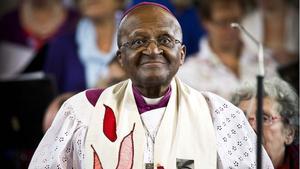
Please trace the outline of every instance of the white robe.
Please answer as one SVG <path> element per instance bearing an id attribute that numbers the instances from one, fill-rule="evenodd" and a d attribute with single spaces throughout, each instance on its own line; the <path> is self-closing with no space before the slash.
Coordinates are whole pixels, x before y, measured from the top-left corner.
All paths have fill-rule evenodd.
<path id="1" fill-rule="evenodd" d="M 95 152 L 103 169 L 120 168 L 124 169 L 129 168 L 144 169 L 144 145 L 146 138 L 144 129 L 137 108 L 132 91 L 132 85 L 130 79 L 104 90 L 96 103 L 95 107 L 88 102 L 84 92 L 77 95 L 68 100 L 61 108 L 51 127 L 47 132 L 37 149 L 28 168 L 91 168 L 95 167 Z M 175 169 L 179 160 L 194 160 L 194 168 L 200 169 L 231 168 L 255 168 L 256 155 L 255 154 L 255 145 L 256 137 L 254 132 L 251 128 L 242 112 L 230 103 L 223 99 L 211 93 L 200 93 L 177 80 L 172 80 L 172 93 L 162 120 L 155 140 L 154 151 L 154 166 L 162 166 L 166 169 Z M 103 132 L 103 120 L 105 113 L 105 108 L 103 104 L 110 107 L 113 110 L 116 121 L 116 128 L 117 140 L 111 141 Z M 273 168 L 271 161 L 263 149 L 263 169 Z"/>

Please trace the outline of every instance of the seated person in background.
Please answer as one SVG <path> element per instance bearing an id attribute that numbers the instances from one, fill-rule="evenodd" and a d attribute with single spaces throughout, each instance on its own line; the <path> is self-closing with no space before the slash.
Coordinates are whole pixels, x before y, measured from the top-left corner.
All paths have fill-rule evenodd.
<path id="1" fill-rule="evenodd" d="M 55 77 L 59 93 L 70 92 L 78 92 L 86 89 L 87 88 L 95 87 L 98 79 L 107 76 L 108 70 L 108 64 L 113 58 L 117 50 L 116 35 L 117 28 L 121 15 L 119 9 L 122 5 L 119 0 L 98 0 L 94 1 L 86 0 L 78 0 L 77 3 L 82 17 L 79 22 L 75 31 L 64 36 L 60 36 L 50 43 L 45 64 L 44 70 L 47 74 L 51 74 Z"/>
<path id="2" fill-rule="evenodd" d="M 197 90 L 206 90 L 214 92 L 225 98 L 229 99 L 231 95 L 239 86 L 244 81 L 254 81 L 257 70 L 257 52 L 251 51 L 244 47 L 239 30 L 231 28 L 230 24 L 233 22 L 239 23 L 243 17 L 245 9 L 245 4 L 243 0 L 202 0 L 200 4 L 200 11 L 204 27 L 207 29 L 207 37 L 204 37 L 200 42 L 200 51 L 195 56 L 187 60 L 179 71 L 178 76 L 185 82 Z M 276 65 L 271 57 L 265 56 L 266 77 L 276 75 Z"/>
<path id="3" fill-rule="evenodd" d="M 256 136 L 243 113 L 229 102 L 211 93 L 206 92 L 200 93 L 181 82 L 175 75 L 184 61 L 185 55 L 185 47 L 182 43 L 182 31 L 179 23 L 172 13 L 164 6 L 154 3 L 145 2 L 137 5 L 125 12 L 118 29 L 118 47 L 117 56 L 129 79 L 103 90 L 97 89 L 87 90 L 76 95 L 67 100 L 62 106 L 38 147 L 28 169 L 43 168 L 110 169 L 114 168 L 125 169 L 148 169 L 203 168 L 207 169 L 250 168 L 255 168 L 255 146 Z M 272 164 L 265 151 L 263 151 L 263 168 L 272 169 Z"/>
<path id="4" fill-rule="evenodd" d="M 273 163 L 275 169 L 299 169 L 299 144 L 298 140 L 299 124 L 299 102 L 297 94 L 294 91 L 285 81 L 276 78 L 264 82 L 264 90 L 263 109 L 264 113 L 263 118 L 263 144 Z M 245 85 L 238 90 L 233 96 L 232 103 L 242 109 L 246 115 L 251 126 L 256 130 L 256 87 L 254 85 Z"/>
<path id="5" fill-rule="evenodd" d="M 23 0 L 19 2 L 18 7 L 4 15 L 0 19 L 0 67 L 8 65 L 15 67 L 18 66 L 19 69 L 14 72 L 0 68 L 0 74 L 5 73 L 9 75 L 16 75 L 30 69 L 38 71 L 42 70 L 44 58 L 36 58 L 41 56 L 36 55 L 46 43 L 56 37 L 74 30 L 79 17 L 77 12 L 69 9 L 64 6 L 61 0 Z M 17 62 L 23 62 L 21 63 L 10 63 L 14 57 L 16 57 Z M 19 56 L 10 56 L 12 55 L 17 55 Z"/>
<path id="6" fill-rule="evenodd" d="M 99 79 L 99 81 L 96 86 L 97 87 L 101 89 L 104 89 L 108 87 L 118 83 L 128 78 L 126 75 L 126 73 L 121 66 L 118 61 L 118 57 L 114 57 L 109 64 L 108 70 L 108 74 L 109 75 L 104 78 Z M 53 120 L 59 109 L 65 101 L 77 93 L 73 92 L 68 92 L 60 95 L 55 98 L 49 105 L 45 113 L 43 121 L 43 131 L 46 132 L 51 125 Z"/>

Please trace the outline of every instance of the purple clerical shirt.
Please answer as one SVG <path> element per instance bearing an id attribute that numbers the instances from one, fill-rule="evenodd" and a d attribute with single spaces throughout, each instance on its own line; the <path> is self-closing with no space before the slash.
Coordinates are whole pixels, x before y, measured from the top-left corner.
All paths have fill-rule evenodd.
<path id="1" fill-rule="evenodd" d="M 134 86 L 132 86 L 134 96 L 137 106 L 138 110 L 140 114 L 144 113 L 144 112 L 159 108 L 167 106 L 169 99 L 171 95 L 171 87 L 169 86 L 166 92 L 161 100 L 156 104 L 147 104 L 142 96 L 141 92 Z M 105 89 L 91 89 L 86 91 L 86 96 L 90 103 L 94 106 L 96 105 L 97 101 L 102 93 Z"/>
<path id="2" fill-rule="evenodd" d="M 133 90 L 134 97 L 137 105 L 138 110 L 140 114 L 144 113 L 144 112 L 159 108 L 164 107 L 166 107 L 168 103 L 171 93 L 171 87 L 169 86 L 166 92 L 161 100 L 156 104 L 147 104 L 142 96 L 141 92 L 134 86 L 132 86 Z"/>

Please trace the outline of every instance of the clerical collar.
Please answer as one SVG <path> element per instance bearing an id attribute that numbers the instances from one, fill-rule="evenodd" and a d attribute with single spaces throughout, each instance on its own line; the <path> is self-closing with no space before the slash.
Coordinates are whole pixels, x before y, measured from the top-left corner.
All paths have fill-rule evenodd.
<path id="1" fill-rule="evenodd" d="M 168 103 L 169 99 L 171 95 L 171 86 L 169 86 L 166 92 L 160 101 L 156 104 L 147 104 L 141 93 L 136 87 L 132 85 L 133 92 L 134 96 L 137 106 L 138 110 L 140 114 L 144 113 L 144 112 L 159 108 L 164 107 L 166 107 Z"/>

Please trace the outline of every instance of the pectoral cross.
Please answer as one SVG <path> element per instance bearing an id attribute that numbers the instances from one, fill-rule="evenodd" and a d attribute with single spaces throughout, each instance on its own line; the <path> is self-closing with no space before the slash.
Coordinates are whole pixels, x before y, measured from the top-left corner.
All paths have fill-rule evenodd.
<path id="1" fill-rule="evenodd" d="M 154 169 L 154 163 L 145 163 L 145 169 Z"/>

